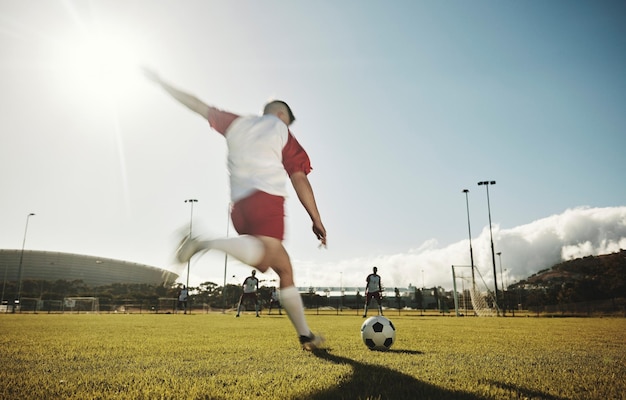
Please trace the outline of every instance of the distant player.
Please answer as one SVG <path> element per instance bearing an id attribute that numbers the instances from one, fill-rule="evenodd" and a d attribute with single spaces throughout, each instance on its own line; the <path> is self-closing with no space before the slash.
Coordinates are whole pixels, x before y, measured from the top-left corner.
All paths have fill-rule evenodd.
<path id="1" fill-rule="evenodd" d="M 290 107 L 284 101 L 276 100 L 266 103 L 261 116 L 242 116 L 207 105 L 196 97 L 181 91 L 165 82 L 154 72 L 145 69 L 146 76 L 159 85 L 176 100 L 208 121 L 211 127 L 225 138 L 228 151 L 227 165 L 230 178 L 231 199 L 232 203 L 231 220 L 239 236 L 206 240 L 190 237 L 183 238 L 177 252 L 177 258 L 180 263 L 185 263 L 197 253 L 213 249 L 222 251 L 263 272 L 271 268 L 279 275 L 281 303 L 299 336 L 299 340 L 303 349 L 311 351 L 321 346 L 323 338 L 312 333 L 306 321 L 302 299 L 294 283 L 293 269 L 289 255 L 283 245 L 285 222 L 284 200 L 287 195 L 286 182 L 290 181 L 302 205 L 311 219 L 313 233 L 322 245 L 326 246 L 326 230 L 322 222 L 310 182 L 307 176 L 312 169 L 308 155 L 289 129 L 295 118 Z"/>
<path id="2" fill-rule="evenodd" d="M 256 317 L 260 317 L 259 313 L 258 298 L 257 294 L 259 281 L 256 277 L 256 270 L 253 270 L 251 276 L 248 276 L 244 281 L 242 286 L 243 292 L 240 298 L 237 312 L 236 317 L 240 317 L 240 313 L 243 305 L 246 301 L 252 301 L 255 306 Z"/>
<path id="3" fill-rule="evenodd" d="M 268 314 L 271 314 L 271 311 L 273 307 L 278 308 L 279 314 L 280 315 L 282 315 L 282 309 L 280 304 L 279 295 L 275 287 L 272 287 L 270 301 Z"/>
<path id="4" fill-rule="evenodd" d="M 184 314 L 186 314 L 187 309 L 188 297 L 188 290 L 187 288 L 184 284 L 179 292 L 178 299 L 178 309 L 182 308 L 184 310 Z"/>
<path id="5" fill-rule="evenodd" d="M 363 318 L 367 318 L 368 307 L 371 300 L 373 298 L 377 300 L 379 311 L 379 315 L 383 316 L 382 305 L 382 288 L 381 279 L 377 272 L 377 267 L 373 267 L 373 273 L 369 274 L 366 279 L 366 300 L 364 310 Z"/>

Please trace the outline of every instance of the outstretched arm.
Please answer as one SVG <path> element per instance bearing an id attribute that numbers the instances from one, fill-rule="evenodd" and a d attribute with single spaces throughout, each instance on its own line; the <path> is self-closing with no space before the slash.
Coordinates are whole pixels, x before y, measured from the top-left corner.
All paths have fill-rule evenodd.
<path id="1" fill-rule="evenodd" d="M 313 191 L 307 176 L 304 172 L 295 172 L 289 177 L 300 201 L 309 215 L 313 223 L 313 231 L 317 238 L 321 243 L 321 245 L 326 246 L 326 231 L 321 219 L 314 196 Z"/>
<path id="2" fill-rule="evenodd" d="M 175 99 L 191 110 L 197 113 L 206 119 L 208 119 L 209 106 L 194 96 L 184 92 L 170 85 L 161 79 L 159 75 L 150 69 L 144 68 L 144 73 L 147 78 L 159 85 Z"/>

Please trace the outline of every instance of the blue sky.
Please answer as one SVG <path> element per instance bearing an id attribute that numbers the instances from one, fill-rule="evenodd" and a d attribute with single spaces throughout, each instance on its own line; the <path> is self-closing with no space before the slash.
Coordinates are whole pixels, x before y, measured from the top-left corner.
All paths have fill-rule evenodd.
<path id="1" fill-rule="evenodd" d="M 176 230 L 190 220 L 189 198 L 195 198 L 194 230 L 220 236 L 227 232 L 228 188 L 223 137 L 140 76 L 139 65 L 151 66 L 173 84 L 221 108 L 244 114 L 257 114 L 267 99 L 280 98 L 290 103 L 297 118 L 292 130 L 310 154 L 314 170 L 310 176 L 328 233 L 328 250 L 318 250 L 308 219 L 294 195 L 289 199 L 287 247 L 293 257 L 298 285 L 360 285 L 373 265 L 378 265 L 385 284 L 398 286 L 436 284 L 451 288 L 450 264 L 469 264 L 466 202 L 462 190 L 468 188 L 473 246 L 484 275 L 490 271 L 486 190 L 477 181 L 496 180 L 489 190 L 495 243 L 511 281 L 551 265 L 556 256 L 613 251 L 625 246 L 626 96 L 626 6 L 620 1 L 391 1 L 70 1 L 0 2 L 0 188 L 0 248 L 21 248 L 26 215 L 31 212 L 26 248 L 117 258 L 170 269 Z M 224 276 L 224 255 L 212 253 L 193 264 L 192 282 L 213 281 L 221 284 Z M 593 229 L 575 229 L 541 245 L 526 247 L 539 232 L 557 232 L 564 221 L 586 220 Z M 232 262 L 226 277 L 240 282 L 249 270 Z M 517 234 L 525 245 L 506 239 Z"/>

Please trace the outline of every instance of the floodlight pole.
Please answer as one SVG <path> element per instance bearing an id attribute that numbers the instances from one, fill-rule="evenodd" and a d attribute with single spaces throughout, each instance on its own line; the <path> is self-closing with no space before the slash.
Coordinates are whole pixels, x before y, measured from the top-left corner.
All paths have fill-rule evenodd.
<path id="1" fill-rule="evenodd" d="M 25 244 L 27 233 L 28 228 L 28 224 L 30 217 L 35 215 L 34 213 L 30 213 L 27 215 L 24 234 L 22 247 L 20 257 L 18 269 L 18 290 L 16 300 L 13 309 L 13 313 L 15 313 L 15 309 L 17 305 L 21 305 L 21 301 L 22 279 L 22 275 L 23 259 Z M 21 306 L 20 309 L 21 311 Z"/>
<path id="2" fill-rule="evenodd" d="M 463 189 L 462 193 L 465 193 L 466 201 L 467 217 L 468 225 L 469 241 L 470 257 L 471 265 L 472 283 L 472 287 L 473 289 L 475 285 L 474 264 L 473 254 L 472 243 L 471 229 L 470 218 L 469 207 L 468 198 L 468 194 L 469 190 L 467 189 Z"/>
<path id="3" fill-rule="evenodd" d="M 0 305 L 4 303 L 4 299 L 6 284 L 7 275 L 8 267 L 8 263 L 5 262 L 4 265 L 4 275 L 2 291 L 1 297 L 1 301 Z M 8 305 L 7 303 L 7 307 L 8 309 Z"/>
<path id="4" fill-rule="evenodd" d="M 492 261 L 494 278 L 495 298 L 497 303 L 498 296 L 497 275 L 496 269 L 495 254 L 493 239 L 492 230 L 492 226 L 490 208 L 489 189 L 489 185 L 495 185 L 497 181 L 482 181 L 478 182 L 479 187 L 480 186 L 484 185 L 486 188 L 488 206 L 489 224 L 490 235 L 491 245 Z"/>
<path id="5" fill-rule="evenodd" d="M 192 236 L 193 213 L 194 202 L 195 204 L 199 201 L 196 199 L 188 199 L 183 201 L 186 203 L 190 203 L 191 207 L 190 221 L 189 228 L 189 238 L 193 237 Z M 186 279 L 187 299 L 187 305 L 189 305 L 189 283 L 190 267 L 190 263 L 191 259 L 190 258 L 187 262 L 187 275 Z M 189 313 L 190 315 L 191 313 L 191 309 Z M 185 312 L 187 311 L 186 309 Z"/>
<path id="6" fill-rule="evenodd" d="M 502 303 L 503 317 L 506 313 L 506 300 L 505 295 L 506 297 L 505 291 L 505 287 L 506 287 L 504 282 L 501 257 L 502 252 L 497 252 L 496 254 L 498 255 L 499 259 L 501 277 L 502 289 L 502 297 L 503 305 Z"/>
<path id="7" fill-rule="evenodd" d="M 224 271 L 223 294 L 223 305 L 224 305 L 222 313 L 225 314 L 226 304 L 226 287 L 227 271 L 228 259 L 228 255 L 229 254 L 225 253 L 224 266 Z M 227 216 L 226 237 L 230 236 L 229 235 L 230 219 L 231 208 L 232 210 L 232 205 L 233 204 L 229 203 L 227 212 Z"/>

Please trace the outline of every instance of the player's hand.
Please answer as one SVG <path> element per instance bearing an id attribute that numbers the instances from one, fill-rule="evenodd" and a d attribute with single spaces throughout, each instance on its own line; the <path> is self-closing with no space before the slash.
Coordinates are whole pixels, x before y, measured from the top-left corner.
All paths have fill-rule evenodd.
<path id="1" fill-rule="evenodd" d="M 156 72 L 151 69 L 147 67 L 142 67 L 142 71 L 144 75 L 148 79 L 156 83 L 161 84 L 162 82 L 161 78 L 160 77 Z"/>
<path id="2" fill-rule="evenodd" d="M 325 228 L 321 222 L 317 223 L 314 223 L 313 227 L 313 231 L 320 243 L 319 248 L 323 247 L 325 248 L 327 244 L 326 239 L 326 232 Z"/>

